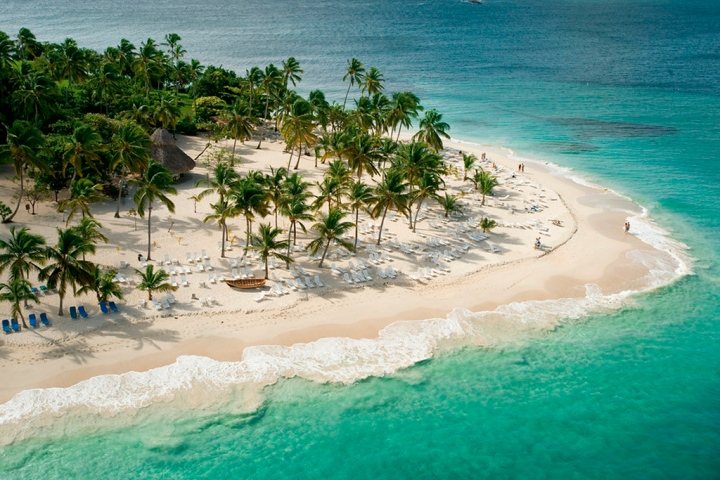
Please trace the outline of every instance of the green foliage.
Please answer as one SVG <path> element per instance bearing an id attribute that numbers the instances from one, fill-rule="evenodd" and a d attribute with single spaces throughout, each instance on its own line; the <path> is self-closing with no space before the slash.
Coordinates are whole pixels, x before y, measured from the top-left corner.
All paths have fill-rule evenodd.
<path id="1" fill-rule="evenodd" d="M 1 201 L 0 202 L 0 216 L 4 222 L 12 213 L 12 210 L 6 205 Z"/>
<path id="2" fill-rule="evenodd" d="M 195 103 L 193 115 L 196 122 L 206 122 L 210 121 L 212 117 L 219 116 L 227 107 L 227 103 L 222 99 L 216 96 L 210 96 L 197 98 Z"/>
<path id="3" fill-rule="evenodd" d="M 182 116 L 178 121 L 175 130 L 178 134 L 185 135 L 196 135 L 198 131 L 198 128 L 196 124 L 190 116 Z"/>

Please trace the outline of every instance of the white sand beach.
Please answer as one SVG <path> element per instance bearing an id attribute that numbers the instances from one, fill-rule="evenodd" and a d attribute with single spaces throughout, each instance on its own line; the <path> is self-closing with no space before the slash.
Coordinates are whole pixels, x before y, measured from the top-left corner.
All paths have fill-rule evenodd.
<path id="1" fill-rule="evenodd" d="M 124 300 L 118 302 L 120 313 L 101 314 L 94 295 L 65 298 L 65 306 L 84 305 L 90 318 L 57 317 L 58 294 L 41 294 L 41 304 L 28 306 L 27 313 L 47 312 L 52 324 L 5 335 L 0 345 L 1 403 L 24 389 L 68 386 L 97 375 L 141 371 L 173 363 L 179 355 L 200 355 L 223 361 L 240 360 L 247 345 L 291 345 L 327 337 L 374 338 L 384 328 L 395 321 L 444 317 L 454 309 L 489 310 L 514 302 L 584 297 L 587 284 L 595 284 L 605 294 L 631 290 L 646 282 L 650 267 L 632 251 L 661 256 L 651 246 L 621 230 L 628 217 L 642 214 L 640 207 L 608 190 L 576 183 L 543 164 L 525 161 L 525 172 L 518 172 L 518 161 L 501 150 L 447 142 L 447 159 L 458 171 L 445 179 L 450 192 L 463 195 L 463 216 L 446 219 L 436 201 L 426 201 L 416 233 L 411 232 L 404 217 L 387 217 L 384 242 L 375 247 L 380 220 L 361 215 L 361 248 L 351 256 L 332 247 L 322 269 L 303 249 L 313 237 L 298 230 L 298 250 L 292 252 L 296 268 L 303 267 L 314 285 L 317 275 L 324 287 L 291 288 L 286 281 L 294 275 L 279 262 L 263 291 L 269 291 L 279 277 L 284 295 L 268 295 L 258 302 L 259 290 L 237 291 L 220 282 L 211 283 L 208 271 L 200 271 L 194 259 L 205 250 L 214 275 L 233 279 L 231 260 L 243 256 L 236 239 L 244 238 L 244 219 L 229 220 L 233 249 L 220 258 L 220 231 L 215 223 L 202 224 L 215 197 L 195 203 L 189 198 L 202 190 L 193 184 L 209 172 L 201 163 L 178 186 L 175 215 L 160 206 L 154 209 L 152 260 L 171 259 L 172 269 L 188 268 L 186 287 L 179 272 L 176 276 L 179 285 L 169 309 L 156 310 L 152 305 L 139 306 L 147 294 L 136 289 L 138 254 L 147 254 L 147 222 L 125 215 L 133 206 L 131 197 L 123 200 L 121 218 L 114 218 L 115 202 L 111 200 L 90 207 L 110 242 L 98 245 L 95 262 L 118 269 L 124 278 Z M 451 154 L 459 150 L 489 157 L 481 166 L 494 172 L 501 184 L 484 205 L 470 182 L 462 182 L 462 161 Z M 280 142 L 266 141 L 260 151 L 251 143 L 237 147 L 242 159 L 239 172 L 286 166 L 288 158 Z M 56 212 L 54 201 L 38 204 L 34 217 L 22 209 L 14 221 L 53 242 L 56 227 L 64 224 L 63 215 Z M 303 157 L 299 170 L 311 183 L 320 179 L 327 165 L 314 166 L 314 157 Z M 203 150 L 207 140 L 201 137 L 178 137 L 178 144 L 193 158 Z M 351 271 L 362 262 L 371 280 L 349 283 L 330 267 Z M 488 325 L 488 344 L 496 335 L 512 335 L 512 326 Z M 484 237 L 477 223 L 483 216 L 497 221 L 499 225 Z M 0 188 L 1 198 L 10 198 L 14 193 L 8 180 Z M 262 277 L 264 268 L 251 256 L 252 274 Z M 0 169 L 5 180 L 12 178 L 12 166 Z M 2 237 L 8 237 L 9 225 L 3 225 Z M 539 236 L 543 249 L 533 248 Z M 214 297 L 210 306 L 200 302 Z M 271 215 L 261 222 L 273 222 Z M 437 256 L 440 266 L 429 257 Z"/>

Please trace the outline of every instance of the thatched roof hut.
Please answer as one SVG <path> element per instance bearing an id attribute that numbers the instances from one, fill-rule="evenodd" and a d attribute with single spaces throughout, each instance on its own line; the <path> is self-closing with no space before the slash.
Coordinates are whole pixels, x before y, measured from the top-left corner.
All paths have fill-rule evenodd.
<path id="1" fill-rule="evenodd" d="M 187 173 L 195 167 L 195 161 L 179 148 L 176 144 L 176 142 L 171 133 L 164 129 L 158 128 L 150 137 L 153 143 L 151 147 L 151 156 L 160 164 L 167 168 L 174 175 L 178 175 Z"/>

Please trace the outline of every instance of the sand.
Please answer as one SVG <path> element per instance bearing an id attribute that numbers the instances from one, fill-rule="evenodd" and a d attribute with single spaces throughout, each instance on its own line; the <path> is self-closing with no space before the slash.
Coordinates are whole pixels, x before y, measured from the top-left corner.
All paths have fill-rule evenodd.
<path id="1" fill-rule="evenodd" d="M 208 284 L 208 275 L 186 260 L 186 253 L 206 251 L 216 272 L 232 279 L 230 260 L 243 254 L 236 242 L 226 258 L 220 258 L 218 225 L 203 222 L 214 196 L 196 204 L 189 198 L 202 190 L 194 187 L 195 181 L 208 175 L 206 166 L 200 165 L 178 185 L 175 215 L 160 207 L 154 208 L 152 259 L 161 261 L 166 254 L 192 269 L 187 285 L 175 291 L 176 304 L 162 312 L 137 303 L 148 295 L 135 289 L 138 253 L 147 254 L 147 222 L 126 215 L 133 206 L 131 198 L 123 199 L 121 219 L 113 218 L 115 202 L 109 200 L 91 207 L 110 242 L 100 245 L 92 261 L 118 269 L 127 280 L 119 314 L 102 314 L 93 295 L 65 299 L 66 316 L 57 317 L 58 295 L 41 295 L 41 304 L 28 307 L 27 313 L 47 312 L 53 325 L 5 335 L 0 346 L 1 403 L 24 389 L 69 386 L 96 375 L 140 371 L 172 363 L 179 355 L 200 355 L 223 361 L 241 360 L 244 348 L 253 345 L 290 345 L 329 337 L 374 338 L 386 326 L 396 321 L 444 317 L 455 308 L 483 311 L 513 302 L 584 297 L 587 284 L 595 284 L 606 294 L 635 289 L 646 280 L 649 270 L 642 262 L 630 259 L 628 252 L 651 251 L 652 247 L 621 229 L 628 217 L 642 214 L 639 206 L 603 188 L 578 184 L 547 165 L 525 161 L 525 173 L 517 173 L 518 161 L 502 150 L 449 142 L 447 148 L 488 154 L 484 169 L 498 168 L 499 186 L 483 207 L 470 182 L 462 182 L 462 162 L 452 163 L 459 171 L 446 179 L 450 192 L 463 195 L 464 215 L 459 221 L 445 219 L 437 202 L 428 201 L 415 235 L 402 218 L 385 221 L 391 239 L 441 253 L 453 249 L 443 264 L 451 270 L 430 279 L 418 276 L 418 268 L 438 267 L 416 251 L 409 255 L 394 247 L 382 251 L 388 258 L 379 267 L 401 272 L 396 279 L 380 279 L 374 266 L 367 271 L 374 280 L 351 286 L 330 270 L 331 263 L 346 269 L 360 257 L 369 259 L 367 248 L 360 248 L 355 257 L 343 256 L 333 248 L 322 269 L 301 250 L 291 255 L 312 276 L 319 275 L 326 287 L 301 290 L 255 302 L 259 291 L 236 291 L 221 283 Z M 237 153 L 242 159 L 239 172 L 287 166 L 288 156 L 280 142 L 267 140 L 259 151 L 254 143 L 238 146 Z M 54 244 L 56 227 L 65 225 L 53 202 L 38 204 L 34 217 L 21 209 L 14 225 L 27 226 Z M 459 230 L 486 216 L 500 223 L 483 241 L 475 241 Z M 302 157 L 299 170 L 311 183 L 321 179 L 326 166 L 315 167 L 314 157 Z M 208 141 L 201 137 L 179 137 L 179 146 L 194 158 Z M 8 199 L 16 192 L 8 180 L 14 173 L 7 165 L 1 171 L 0 198 Z M 362 214 L 361 231 L 375 223 L 374 233 L 359 236 L 366 246 L 375 242 L 379 221 Z M 85 305 L 91 318 L 72 321 L 66 309 L 73 305 Z M 229 220 L 230 237 L 244 238 L 244 218 Z M 447 246 L 427 247 L 428 238 L 445 238 Z M 284 266 L 270 271 L 282 279 L 293 278 Z M 204 307 L 196 298 L 215 297 L 216 304 Z M 313 236 L 299 233 L 297 240 L 307 246 Z M 253 271 L 257 277 L 264 272 L 253 259 Z M 536 237 L 542 238 L 543 250 L 533 248 Z M 9 226 L 3 225 L 1 235 L 7 238 Z M 542 210 L 525 212 L 534 204 Z M 551 224 L 550 219 L 561 220 L 562 226 Z M 10 305 L 2 304 L 6 316 Z M 279 226 L 288 226 L 281 217 Z M 537 219 L 539 226 L 527 224 Z"/>

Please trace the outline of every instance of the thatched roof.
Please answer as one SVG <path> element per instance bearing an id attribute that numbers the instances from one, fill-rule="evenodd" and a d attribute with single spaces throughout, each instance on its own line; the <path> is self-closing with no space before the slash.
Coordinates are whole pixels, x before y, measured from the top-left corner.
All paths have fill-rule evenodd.
<path id="1" fill-rule="evenodd" d="M 180 174 L 187 173 L 195 167 L 195 161 L 178 147 L 171 133 L 164 129 L 158 128 L 150 137 L 153 142 L 151 149 L 151 156 L 160 164 L 167 168 L 175 175 Z"/>

